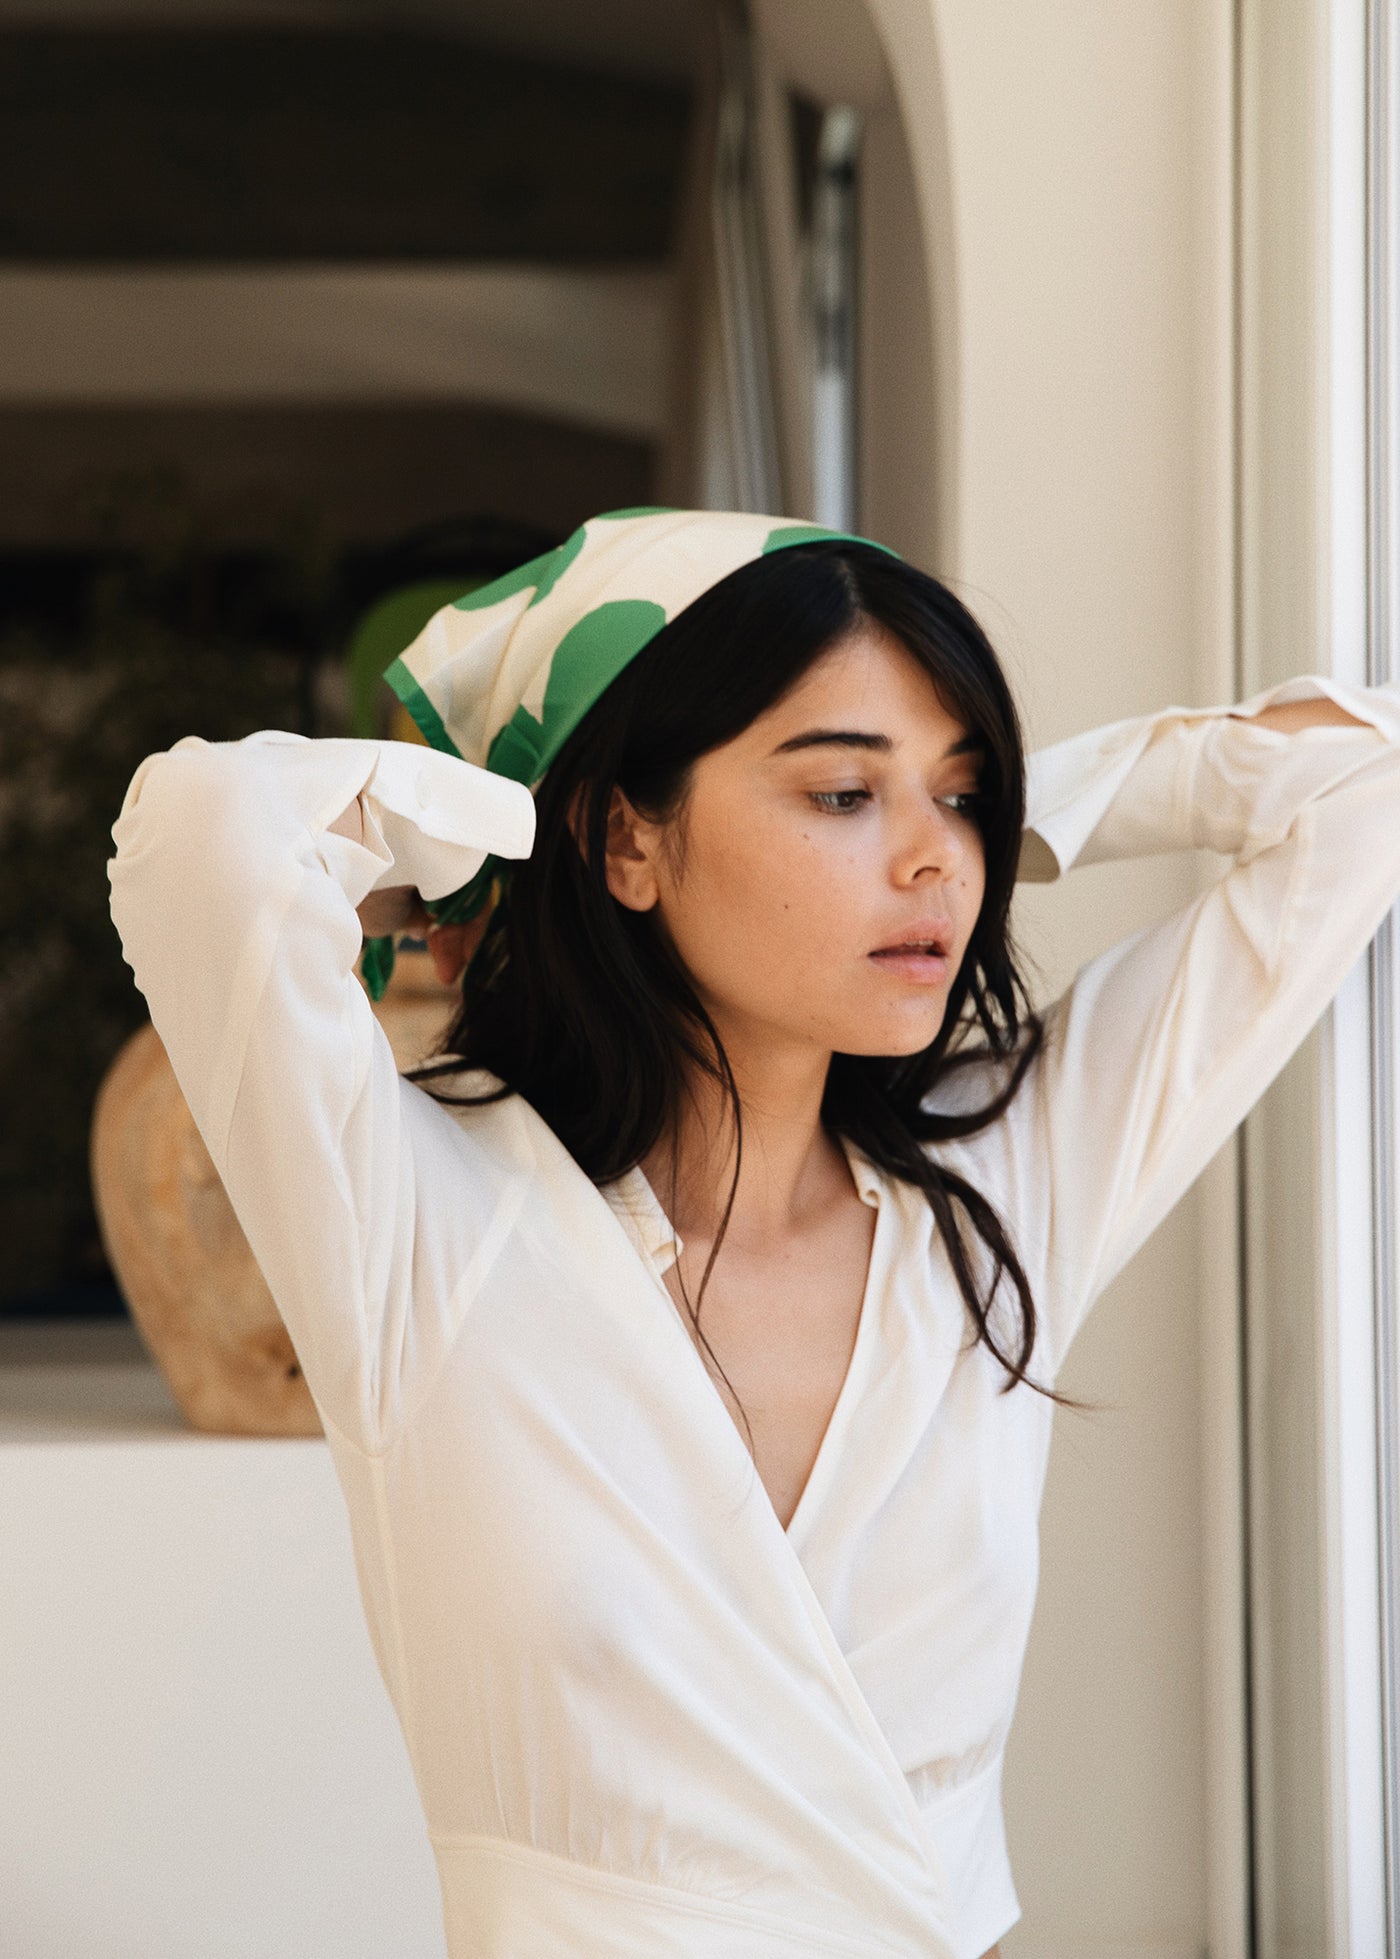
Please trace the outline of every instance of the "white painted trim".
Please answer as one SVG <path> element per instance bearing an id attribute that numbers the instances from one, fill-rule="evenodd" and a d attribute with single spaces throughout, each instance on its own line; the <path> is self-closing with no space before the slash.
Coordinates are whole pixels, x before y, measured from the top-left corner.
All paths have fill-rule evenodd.
<path id="1" fill-rule="evenodd" d="M 1379 1632 L 1374 1234 L 1372 1202 L 1372 959 L 1367 957 L 1344 984 L 1323 1027 L 1319 1141 L 1321 1205 L 1318 1441 L 1327 1697 L 1330 1938 L 1334 1959 L 1381 1959 L 1385 1941 L 1384 1813 Z M 1333 676 L 1360 684 L 1368 678 L 1369 505 L 1367 160 L 1369 79 L 1366 0 L 1333 0 L 1328 13 L 1325 156 L 1318 261 L 1327 297 L 1322 356 L 1318 364 L 1324 452 L 1326 575 L 1318 584 L 1325 609 L 1322 640 Z"/>
<path id="2" fill-rule="evenodd" d="M 1330 1959 L 1383 1959 L 1385 1926 L 1383 1796 L 1380 1699 L 1377 1480 L 1370 1105 L 1372 1056 L 1369 960 L 1360 961 L 1337 996 L 1322 1030 L 1319 1111 L 1320 1192 L 1318 1432 L 1322 1543 L 1319 1548 L 1326 1643 L 1329 1845 Z"/>
<path id="3" fill-rule="evenodd" d="M 1370 955 L 1372 1100 L 1376 1490 L 1376 1616 L 1380 1642 L 1377 1739 L 1382 1793 L 1381 1898 L 1371 1909 L 1392 1951 L 1400 1918 L 1400 911 L 1393 911 L 1378 934 Z M 1374 684 L 1400 682 L 1400 330 L 1400 256 L 1394 230 L 1400 211 L 1400 13 L 1396 0 L 1368 0 L 1368 240 L 1369 636 L 1366 677 Z"/>
<path id="4" fill-rule="evenodd" d="M 1239 0 L 1244 27 L 1241 266 L 1242 685 L 1252 690 L 1296 671 L 1320 671 L 1359 685 L 1368 681 L 1369 545 L 1368 462 L 1368 12 L 1394 0 L 1333 0 L 1280 17 L 1270 0 Z M 1248 1125 L 1287 1174 L 1249 1192 L 1249 1244 L 1262 1245 L 1303 1207 L 1316 1207 L 1310 1273 L 1299 1280 L 1313 1298 L 1287 1302 L 1299 1327 L 1313 1326 L 1311 1434 L 1297 1439 L 1314 1455 L 1318 1510 L 1313 1558 L 1322 1649 L 1307 1680 L 1286 1683 L 1295 1692 L 1321 1691 L 1326 1959 L 1383 1959 L 1386 1949 L 1378 1540 L 1370 957 L 1349 977 L 1304 1053 L 1316 1104 L 1316 1134 L 1305 1140 L 1282 1129 L 1287 1107 L 1267 1097 Z M 1253 1602 L 1255 1678 L 1275 1691 L 1255 1708 L 1261 1954 L 1281 1901 L 1271 1890 L 1269 1816 L 1291 1793 L 1267 1783 L 1276 1757 L 1268 1720 L 1281 1684 L 1270 1679 L 1273 1627 L 1263 1595 Z M 1267 1344 L 1276 1307 L 1256 1275 L 1249 1283 L 1249 1324 Z M 1256 1528 L 1287 1492 L 1256 1502 Z"/>
<path id="5" fill-rule="evenodd" d="M 1337 997 L 1322 1030 L 1319 1135 L 1321 1211 L 1318 1434 L 1327 1707 L 1330 1939 L 1334 1959 L 1382 1959 L 1386 1940 L 1384 1789 L 1380 1647 L 1376 1313 L 1372 1111 L 1373 1087 L 1372 954 L 1360 963 Z M 1333 676 L 1359 685 L 1367 681 L 1370 576 L 1368 306 L 1368 146 L 1370 119 L 1367 0 L 1331 0 L 1327 16 L 1324 172 L 1319 183 L 1318 264 L 1327 301 L 1319 373 L 1327 567 L 1318 587 L 1325 610 L 1322 637 Z"/>

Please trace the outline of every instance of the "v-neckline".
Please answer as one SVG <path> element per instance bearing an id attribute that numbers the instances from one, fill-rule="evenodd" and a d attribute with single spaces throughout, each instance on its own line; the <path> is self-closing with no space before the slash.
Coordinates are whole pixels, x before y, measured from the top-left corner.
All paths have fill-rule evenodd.
<path id="1" fill-rule="evenodd" d="M 897 1757 L 830 1622 L 797 1542 L 800 1525 L 807 1529 L 836 1470 L 841 1442 L 867 1377 L 883 1287 L 899 1222 L 892 1214 L 898 1202 L 877 1170 L 842 1141 L 858 1192 L 876 1213 L 852 1355 L 796 1509 L 783 1527 L 756 1465 L 657 1268 L 656 1251 L 677 1238 L 642 1170 L 629 1171 L 607 1186 L 589 1184 L 646 1281 L 646 1294 L 656 1309 L 654 1324 L 663 1341 L 676 1342 L 682 1366 L 698 1369 L 694 1411 L 725 1456 L 741 1456 L 758 1490 L 739 1506 L 755 1533 L 754 1550 L 762 1550 L 760 1561 L 776 1583 L 789 1587 L 826 1667 L 826 1675 L 860 1736 L 903 1823 L 903 1841 L 935 1888 L 939 1932 L 951 1940 L 948 1872 Z M 726 1527 L 722 1541 L 728 1553 L 747 1532 Z M 624 1215 L 639 1227 L 630 1231 Z"/>
<path id="2" fill-rule="evenodd" d="M 874 1322 L 878 1316 L 873 1296 L 881 1282 L 891 1206 L 884 1186 L 873 1166 L 844 1137 L 838 1136 L 858 1197 L 876 1211 L 854 1340 L 845 1373 L 793 1512 L 784 1526 L 754 1462 L 753 1469 L 775 1523 L 793 1549 L 832 1474 L 842 1434 L 849 1425 L 851 1408 L 858 1397 Z M 665 1246 L 683 1250 L 683 1243 L 639 1164 L 613 1184 L 629 1216 L 640 1225 L 641 1248 L 626 1233 L 634 1251 L 652 1279 L 707 1388 L 722 1409 L 737 1441 L 743 1446 L 743 1438 L 666 1285 L 655 1255 Z M 641 1199 L 640 1212 L 627 1203 L 626 1188 L 629 1184 Z M 618 1206 L 607 1199 L 616 1216 Z"/>
<path id="3" fill-rule="evenodd" d="M 798 1527 L 808 1525 L 823 1490 L 833 1476 L 843 1434 L 867 1373 L 894 1231 L 895 1197 L 876 1169 L 841 1139 L 862 1201 L 874 1200 L 876 1218 L 855 1340 L 847 1370 L 808 1477 L 788 1525 L 783 1527 L 741 1434 L 656 1267 L 653 1245 L 659 1220 L 673 1242 L 669 1221 L 640 1169 L 615 1181 L 614 1192 L 634 1175 L 640 1179 L 641 1214 L 651 1224 L 651 1234 L 641 1233 L 647 1251 L 642 1252 L 605 1187 L 588 1186 L 603 1201 L 614 1225 L 649 1283 L 650 1296 L 658 1305 L 657 1325 L 669 1328 L 664 1338 L 677 1341 L 703 1386 L 698 1392 L 708 1397 L 706 1427 L 725 1437 L 725 1449 L 740 1451 L 763 1498 L 750 1512 L 761 1535 L 774 1532 L 776 1555 L 825 1660 L 831 1680 L 892 1793 L 910 1842 L 935 1880 L 943 1929 L 947 1937 L 949 1884 L 942 1859 L 890 1741 L 880 1725 L 810 1578 L 797 1541 Z M 620 1205 L 637 1218 L 624 1193 Z"/>

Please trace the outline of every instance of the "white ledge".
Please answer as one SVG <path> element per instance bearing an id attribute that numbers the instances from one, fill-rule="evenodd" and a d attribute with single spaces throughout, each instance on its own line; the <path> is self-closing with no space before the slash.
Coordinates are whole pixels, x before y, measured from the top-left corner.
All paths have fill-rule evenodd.
<path id="1" fill-rule="evenodd" d="M 118 1320 L 68 1323 L 0 1323 L 0 1446 L 73 1445 L 155 1443 L 185 1447 L 242 1447 L 275 1443 L 296 1449 L 324 1438 L 214 1436 L 190 1427 L 132 1323 Z"/>

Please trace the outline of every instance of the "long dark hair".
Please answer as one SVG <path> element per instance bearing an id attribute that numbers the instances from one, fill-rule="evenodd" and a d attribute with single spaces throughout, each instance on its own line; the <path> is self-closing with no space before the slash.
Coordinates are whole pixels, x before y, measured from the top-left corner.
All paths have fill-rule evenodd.
<path id="1" fill-rule="evenodd" d="M 743 1146 L 739 1095 L 719 1035 L 683 967 L 650 916 L 619 904 L 606 887 L 607 815 L 615 783 L 641 814 L 663 823 L 681 811 L 694 761 L 733 738 L 780 698 L 827 649 L 868 622 L 888 628 L 930 675 L 945 706 L 985 745 L 974 814 L 983 841 L 986 891 L 937 1039 L 912 1056 L 833 1055 L 820 1114 L 825 1128 L 851 1142 L 882 1170 L 924 1191 L 978 1337 L 1008 1371 L 1003 1393 L 1020 1381 L 1064 1406 L 1086 1406 L 1027 1376 L 1038 1317 L 1025 1270 L 994 1206 L 929 1147 L 977 1132 L 1005 1112 L 1044 1037 L 1019 971 L 1008 924 L 1024 815 L 1024 748 L 1014 701 L 994 651 L 971 613 L 939 579 L 867 544 L 824 540 L 785 548 L 749 562 L 714 584 L 659 630 L 581 719 L 536 790 L 536 837 L 531 857 L 513 865 L 462 982 L 462 1003 L 434 1059 L 412 1073 L 425 1084 L 467 1069 L 488 1069 L 504 1086 L 477 1095 L 429 1089 L 441 1102 L 470 1105 L 522 1094 L 599 1186 L 633 1169 L 674 1126 L 691 1069 L 719 1084 L 735 1127 L 736 1160 L 726 1208 L 694 1304 L 681 1286 L 696 1332 L 720 1375 L 729 1383 L 699 1325 L 699 1306 L 731 1216 Z M 998 1092 L 973 1111 L 937 1112 L 925 1104 L 950 1073 L 988 1059 L 1005 1064 Z M 1014 1358 L 1003 1351 L 988 1321 L 993 1299 L 1005 1278 L 1018 1296 L 1022 1335 Z M 990 1254 L 990 1273 L 978 1282 L 964 1219 Z"/>

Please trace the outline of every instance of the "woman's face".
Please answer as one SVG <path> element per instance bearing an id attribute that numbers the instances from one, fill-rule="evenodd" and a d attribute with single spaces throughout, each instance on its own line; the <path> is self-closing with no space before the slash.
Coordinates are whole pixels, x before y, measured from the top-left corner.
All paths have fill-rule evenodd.
<path id="1" fill-rule="evenodd" d="M 609 830 L 608 881 L 614 897 L 638 910 L 654 909 L 724 1039 L 810 1044 L 824 1051 L 882 1055 L 914 1053 L 934 1040 L 981 906 L 985 877 L 982 841 L 969 807 L 981 760 L 963 725 L 947 711 L 927 674 L 887 629 L 867 624 L 822 656 L 785 696 L 734 739 L 697 760 L 685 806 L 669 827 L 642 820 L 615 790 Z"/>

